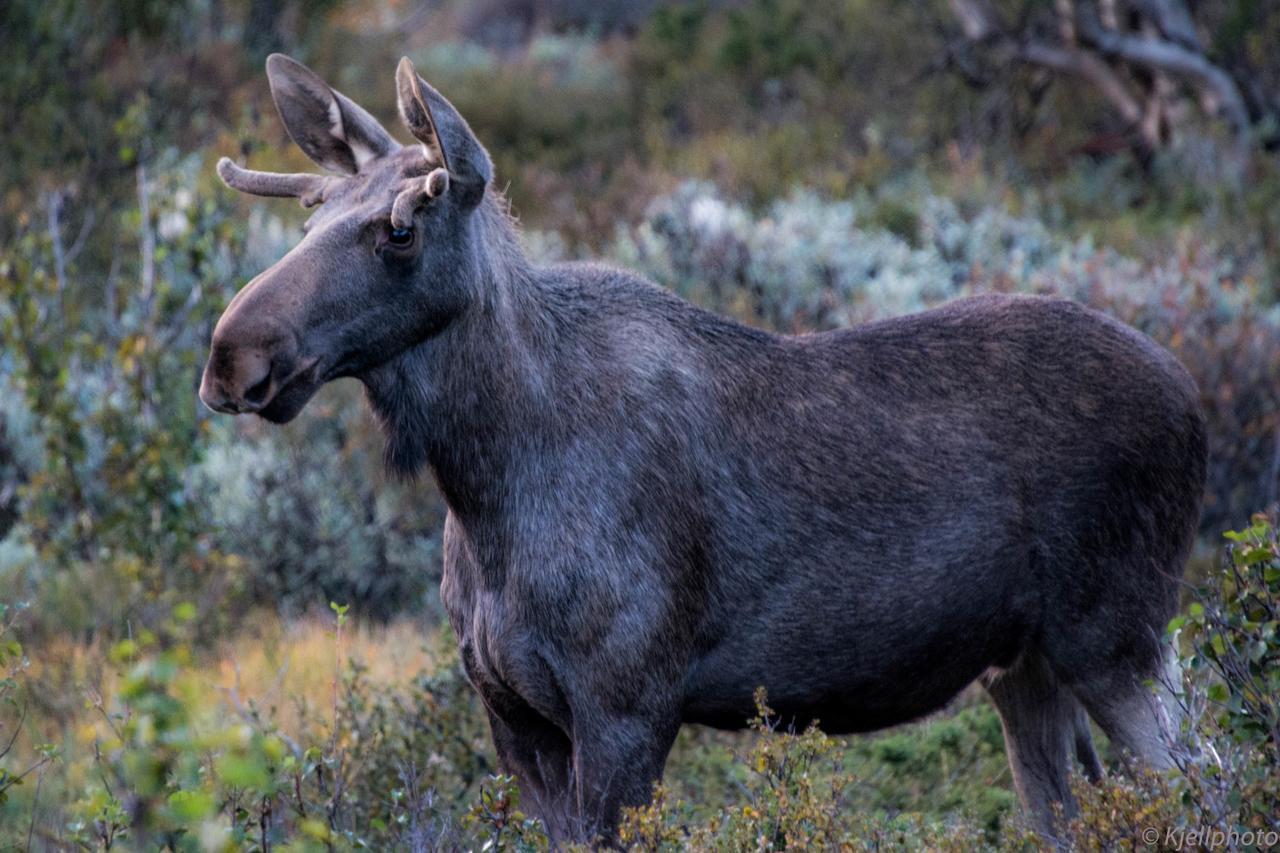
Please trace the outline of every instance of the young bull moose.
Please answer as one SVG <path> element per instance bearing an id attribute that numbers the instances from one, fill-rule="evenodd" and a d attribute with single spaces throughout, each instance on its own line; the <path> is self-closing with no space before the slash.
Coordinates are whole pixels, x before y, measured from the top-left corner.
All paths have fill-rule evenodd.
<path id="1" fill-rule="evenodd" d="M 705 312 L 631 273 L 596 265 L 532 266 L 522 253 L 485 150 L 457 111 L 402 60 L 396 78 L 401 116 L 419 145 L 401 146 L 365 111 L 294 60 L 275 54 L 266 63 L 272 94 L 292 139 L 333 177 L 248 172 L 223 158 L 217 171 L 231 188 L 318 205 L 300 244 L 236 295 L 217 324 L 199 395 L 211 409 L 289 422 L 327 380 L 358 377 L 386 432 L 388 467 L 407 476 L 429 466 L 448 504 L 442 593 L 469 677 L 485 702 L 497 751 L 557 838 L 610 837 L 622 807 L 646 802 L 682 722 L 737 728 L 753 715 L 753 689 L 762 685 L 782 718 L 837 733 L 875 730 L 934 712 L 974 680 L 983 682 L 1001 716 L 1017 791 L 1034 820 L 1051 833 L 1054 802 L 1073 808 L 1067 782 L 1074 755 L 1093 778 L 1102 772 L 1088 734 L 1090 717 L 1120 746 L 1154 766 L 1168 766 L 1176 704 L 1143 684 L 1164 677 L 1163 627 L 1174 612 L 1206 475 L 1205 429 L 1191 378 L 1165 350 L 1126 326 L 1065 300 L 997 295 L 959 300 L 937 310 L 831 333 L 782 337 Z"/>

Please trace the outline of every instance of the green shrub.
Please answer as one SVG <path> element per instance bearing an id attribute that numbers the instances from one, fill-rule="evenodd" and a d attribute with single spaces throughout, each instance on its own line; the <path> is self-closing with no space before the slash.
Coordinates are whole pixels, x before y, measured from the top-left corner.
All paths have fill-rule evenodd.
<path id="1" fill-rule="evenodd" d="M 649 806 L 628 811 L 620 830 L 620 842 L 630 850 L 781 850 L 836 849 L 865 850 L 904 849 L 973 850 L 988 843 L 986 832 L 969 817 L 951 809 L 925 812 L 870 807 L 859 789 L 884 780 L 869 780 L 850 770 L 850 747 L 857 751 L 857 743 L 841 743 L 812 726 L 800 733 L 782 729 L 762 690 L 757 692 L 757 717 L 751 722 L 753 746 L 737 760 L 741 779 L 732 801 L 712 809 L 694 799 L 700 793 L 698 780 L 672 780 L 658 787 Z M 937 779 L 936 768 L 904 767 L 897 770 L 900 783 L 927 786 Z M 868 750 L 885 756 L 900 751 L 885 737 L 866 739 Z M 910 727 L 909 731 L 928 738 L 934 724 Z M 910 744 L 906 752 L 930 753 L 930 746 Z M 675 794 L 676 784 L 688 794 Z"/>
<path id="2" fill-rule="evenodd" d="M 1231 546 L 1219 569 L 1201 582 L 1185 611 L 1168 625 L 1172 641 L 1180 646 L 1181 684 L 1173 685 L 1185 722 L 1175 745 L 1179 771 L 1166 775 L 1131 768 L 1098 786 L 1076 785 L 1082 813 L 1072 826 L 1075 844 L 1085 850 L 1107 850 L 1139 844 L 1159 849 L 1224 848 L 1265 849 L 1275 845 L 1280 832 L 1280 686 L 1280 546 L 1274 519 L 1258 514 L 1248 528 L 1226 534 Z"/>
<path id="3" fill-rule="evenodd" d="M 232 295 L 230 285 L 269 265 L 292 240 L 280 220 L 253 214 L 242 222 L 227 191 L 196 194 L 189 188 L 212 181 L 201 158 L 177 159 L 170 151 L 138 174 L 149 216 L 142 221 L 142 195 L 116 211 L 119 229 L 150 235 L 118 267 L 95 302 L 71 299 L 95 275 L 75 261 L 60 265 L 47 230 L 33 220 L 0 253 L 0 391 L 6 403 L 0 418 L 0 585 L 8 596 L 31 601 L 30 631 L 66 636 L 119 638 L 129 625 L 155 627 L 180 600 L 198 605 L 205 638 L 223 633 L 250 604 L 268 600 L 287 613 L 314 609 L 335 598 L 352 602 L 370 619 L 430 610 L 439 573 L 438 546 L 443 507 L 431 486 L 382 482 L 381 436 L 359 397 L 346 387 L 328 388 L 294 426 L 278 432 L 211 417 L 195 396 L 213 322 Z"/>
<path id="4" fill-rule="evenodd" d="M 1280 786 L 1275 769 L 1280 766 L 1280 539 L 1273 516 L 1257 515 L 1249 528 L 1225 534 L 1230 541 L 1229 557 L 1200 590 L 1184 615 L 1169 626 L 1175 636 L 1180 633 L 1188 651 L 1183 660 L 1190 686 L 1188 702 L 1193 721 L 1200 729 L 1199 759 L 1189 767 L 1188 785 L 1201 825 L 1242 832 L 1252 830 L 1280 831 Z"/>
<path id="5" fill-rule="evenodd" d="M 97 700 L 95 706 L 108 725 L 108 738 L 94 744 L 93 768 L 70 811 L 67 840 L 92 848 L 244 849 L 289 845 L 294 849 L 415 849 L 464 846 L 472 830 L 485 839 L 494 829 L 497 811 L 512 804 L 509 780 L 485 780 L 492 767 L 477 701 L 446 650 L 437 671 L 415 677 L 393 689 L 368 683 L 363 665 L 341 653 L 347 608 L 335 606 L 335 647 L 339 664 L 331 707 L 299 706 L 299 726 L 286 733 L 254 702 L 230 692 L 226 708 L 201 707 L 193 690 L 198 675 L 187 640 L 195 608 L 179 608 L 161 640 L 150 634 L 117 644 L 111 654 L 123 673 L 117 697 Z M 540 830 L 532 822 L 518 830 L 520 837 L 537 838 Z M 479 803 L 474 820 L 461 820 L 475 795 Z"/>

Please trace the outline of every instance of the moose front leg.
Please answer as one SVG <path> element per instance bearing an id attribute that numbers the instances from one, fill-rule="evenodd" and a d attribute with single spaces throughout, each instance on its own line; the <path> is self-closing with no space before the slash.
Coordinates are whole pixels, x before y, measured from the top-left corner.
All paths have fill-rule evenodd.
<path id="1" fill-rule="evenodd" d="M 491 730 L 499 764 L 503 771 L 516 777 L 522 792 L 529 802 L 532 812 L 542 819 L 551 838 L 558 842 L 579 838 L 576 796 L 573 783 L 573 768 L 574 754 L 570 740 L 562 730 L 531 709 L 524 709 L 517 720 L 505 719 L 490 710 L 489 717 Z"/>
<path id="2" fill-rule="evenodd" d="M 634 717 L 594 717 L 582 722 L 575 719 L 573 765 L 577 812 L 579 817 L 578 837 L 588 841 L 598 836 L 608 843 L 615 841 L 622 810 L 628 807 L 643 806 L 650 801 L 655 783 L 661 780 L 666 760 L 680 726 L 679 717 L 648 719 Z"/>

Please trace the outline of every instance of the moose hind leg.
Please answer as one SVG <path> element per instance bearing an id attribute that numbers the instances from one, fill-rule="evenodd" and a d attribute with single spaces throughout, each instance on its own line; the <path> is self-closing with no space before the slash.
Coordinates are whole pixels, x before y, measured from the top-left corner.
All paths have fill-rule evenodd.
<path id="1" fill-rule="evenodd" d="M 1095 749 L 1090 728 L 1090 720 L 1083 706 L 1077 705 L 1075 717 L 1075 739 L 1076 757 L 1088 781 L 1095 784 L 1101 781 L 1105 774 L 1103 767 Z"/>
<path id="2" fill-rule="evenodd" d="M 1071 685 L 1074 693 L 1115 746 L 1147 766 L 1159 771 L 1177 767 L 1176 752 L 1181 732 L 1183 708 L 1177 694 L 1180 689 L 1177 663 L 1170 657 L 1163 671 L 1154 678 L 1144 677 L 1140 672 L 1116 671 L 1095 674 L 1081 683 Z"/>
<path id="3" fill-rule="evenodd" d="M 1074 755 L 1079 755 L 1086 764 L 1086 774 L 1100 768 L 1093 753 L 1087 726 L 1078 702 L 1054 675 L 1045 661 L 1038 655 L 1026 654 L 1010 669 L 984 677 L 983 682 L 1001 718 L 1014 784 L 1025 811 L 1037 830 L 1052 839 L 1060 836 L 1055 803 L 1067 821 L 1075 815 L 1076 806 L 1068 784 Z"/>

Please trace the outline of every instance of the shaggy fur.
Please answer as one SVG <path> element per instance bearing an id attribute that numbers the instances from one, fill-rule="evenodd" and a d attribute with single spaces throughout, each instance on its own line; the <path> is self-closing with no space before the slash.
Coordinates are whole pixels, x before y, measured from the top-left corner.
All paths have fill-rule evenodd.
<path id="1" fill-rule="evenodd" d="M 1005 296 L 966 298 L 935 310 L 836 332 L 794 337 L 768 334 L 699 309 L 631 273 L 596 265 L 531 266 L 524 258 L 500 197 L 452 188 L 490 185 L 489 158 L 451 105 L 420 83 L 451 168 L 452 187 L 416 212 L 414 248 L 387 248 L 388 219 L 394 199 L 433 166 L 420 147 L 392 150 L 331 187 L 303 242 L 237 296 L 218 325 L 201 395 L 213 406 L 287 421 L 330 377 L 358 376 L 387 432 L 387 463 L 405 475 L 429 468 L 447 501 L 443 595 L 468 675 L 485 702 L 502 766 L 516 774 L 557 838 L 613 832 L 622 806 L 645 803 L 682 722 L 736 728 L 753 715 L 752 690 L 765 686 L 771 706 L 798 725 L 817 718 L 828 732 L 868 731 L 910 720 L 938 709 L 979 678 L 1001 712 L 1018 792 L 1043 829 L 1052 833 L 1052 803 L 1072 809 L 1066 777 L 1075 756 L 1097 777 L 1086 713 L 1117 742 L 1151 763 L 1167 765 L 1171 706 L 1142 685 L 1161 674 L 1163 627 L 1174 612 L 1205 480 L 1206 442 L 1195 386 L 1174 357 L 1132 329 L 1067 300 Z M 322 108 L 293 138 L 317 139 L 329 121 Z"/>

